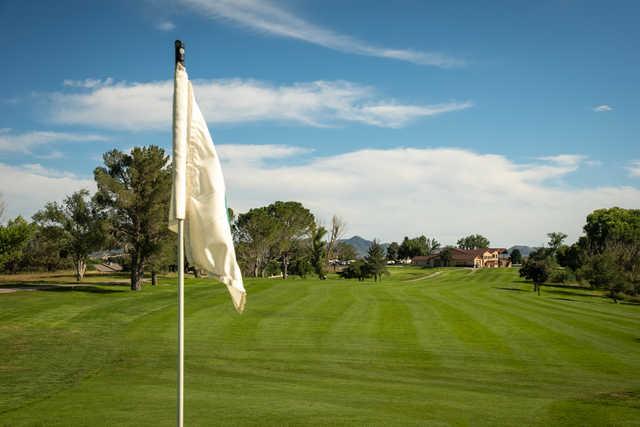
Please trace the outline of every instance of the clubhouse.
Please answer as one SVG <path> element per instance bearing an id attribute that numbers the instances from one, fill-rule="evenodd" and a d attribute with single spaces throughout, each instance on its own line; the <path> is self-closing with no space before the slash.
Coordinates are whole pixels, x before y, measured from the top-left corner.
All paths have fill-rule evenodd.
<path id="1" fill-rule="evenodd" d="M 503 248 L 485 248 L 468 250 L 456 248 L 447 248 L 450 254 L 450 258 L 447 266 L 482 268 L 487 268 L 510 267 L 511 263 L 507 249 Z M 443 256 L 444 248 L 437 253 L 427 256 L 417 256 L 412 259 L 412 265 L 435 267 L 444 266 L 447 258 Z"/>

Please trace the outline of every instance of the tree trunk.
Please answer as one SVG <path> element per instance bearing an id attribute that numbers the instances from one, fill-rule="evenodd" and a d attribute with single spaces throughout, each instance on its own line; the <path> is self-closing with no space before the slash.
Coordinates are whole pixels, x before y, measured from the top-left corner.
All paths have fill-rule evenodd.
<path id="1" fill-rule="evenodd" d="M 86 264 L 84 260 L 83 259 L 79 259 L 74 261 L 75 273 L 76 281 L 79 282 L 82 280 L 86 271 Z"/>
<path id="2" fill-rule="evenodd" d="M 142 289 L 143 269 L 143 264 L 139 258 L 137 253 L 132 253 L 131 258 L 131 290 L 138 291 Z"/>
<path id="3" fill-rule="evenodd" d="M 287 279 L 288 277 L 288 267 L 289 261 L 288 254 L 284 254 L 286 255 L 283 255 L 283 279 Z"/>
<path id="4" fill-rule="evenodd" d="M 152 270 L 151 273 L 152 286 L 157 286 L 157 272 L 154 270 Z"/>

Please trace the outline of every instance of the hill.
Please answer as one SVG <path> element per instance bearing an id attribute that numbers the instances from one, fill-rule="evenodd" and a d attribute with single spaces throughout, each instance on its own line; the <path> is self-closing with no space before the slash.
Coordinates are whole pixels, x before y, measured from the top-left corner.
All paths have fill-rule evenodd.
<path id="1" fill-rule="evenodd" d="M 367 255 L 367 252 L 372 242 L 371 240 L 368 240 L 356 235 L 348 239 L 342 239 L 338 242 L 343 242 L 353 246 L 357 253 L 359 257 L 363 257 Z M 387 243 L 380 243 L 386 253 L 386 248 L 390 245 Z"/>
<path id="2" fill-rule="evenodd" d="M 639 305 L 616 304 L 589 289 L 544 286 L 540 298 L 518 276 L 516 269 L 452 269 L 436 270 L 394 267 L 383 282 L 305 279 L 281 280 L 247 279 L 248 305 L 244 315 L 235 314 L 224 286 L 205 279 L 187 279 L 186 290 L 185 425 L 380 425 L 523 425 L 532 426 L 633 425 L 640 419 Z M 159 287 L 146 286 L 141 292 L 127 291 L 126 276 L 89 276 L 87 285 L 73 286 L 73 276 L 56 274 L 49 277 L 5 276 L 4 291 L 27 286 L 41 291 L 0 293 L 0 425 L 175 426 L 176 278 L 161 278 Z"/>

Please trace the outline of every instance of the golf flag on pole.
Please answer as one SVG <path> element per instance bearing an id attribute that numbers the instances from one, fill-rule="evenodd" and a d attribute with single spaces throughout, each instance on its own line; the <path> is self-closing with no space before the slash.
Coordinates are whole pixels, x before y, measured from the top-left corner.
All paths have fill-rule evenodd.
<path id="1" fill-rule="evenodd" d="M 173 155 L 174 166 L 169 228 L 178 233 L 178 220 L 184 219 L 184 230 L 185 252 L 188 262 L 195 267 L 206 271 L 226 285 L 237 311 L 242 312 L 245 306 L 246 296 L 240 269 L 237 264 L 226 204 L 225 185 L 220 162 L 206 123 L 198 106 L 184 65 L 178 61 L 176 65 L 174 92 Z"/>

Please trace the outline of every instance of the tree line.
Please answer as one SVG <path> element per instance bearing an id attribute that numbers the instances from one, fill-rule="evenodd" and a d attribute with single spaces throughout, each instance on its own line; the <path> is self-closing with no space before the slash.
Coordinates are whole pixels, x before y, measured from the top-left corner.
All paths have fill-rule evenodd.
<path id="1" fill-rule="evenodd" d="M 627 295 L 637 296 L 640 292 L 640 209 L 613 208 L 596 210 L 587 216 L 583 229 L 584 233 L 576 242 L 570 245 L 563 244 L 568 235 L 560 232 L 548 233 L 549 241 L 547 245 L 531 253 L 520 270 L 520 275 L 534 282 L 534 291 L 540 292 L 540 286 L 547 281 L 559 283 L 574 281 L 587 284 L 594 289 L 603 289 L 615 301 Z"/>
<path id="2" fill-rule="evenodd" d="M 40 270 L 50 271 L 72 267 L 77 281 L 82 280 L 89 264 L 89 254 L 100 250 L 120 248 L 126 256 L 121 261 L 130 273 L 131 290 L 141 289 L 145 272 L 151 274 L 152 284 L 156 283 L 157 273 L 176 268 L 176 240 L 167 227 L 171 187 L 171 164 L 168 156 L 162 148 L 153 145 L 146 147 L 135 147 L 128 153 L 113 149 L 103 155 L 103 164 L 93 170 L 97 189 L 94 195 L 85 189 L 71 194 L 61 202 L 49 202 L 28 221 L 20 216 L 9 220 L 6 225 L 0 226 L 0 270 L 11 273 L 19 271 Z M 346 227 L 345 222 L 335 214 L 327 228 L 320 224 L 311 212 L 300 203 L 291 201 L 278 201 L 267 206 L 253 209 L 237 216 L 229 208 L 229 218 L 235 242 L 238 260 L 245 275 L 259 277 L 280 273 L 285 280 L 291 273 L 305 276 L 312 273 L 324 280 L 328 262 L 331 258 L 349 259 L 355 257 L 353 248 L 340 242 Z M 0 217 L 6 205 L 0 201 Z"/>

